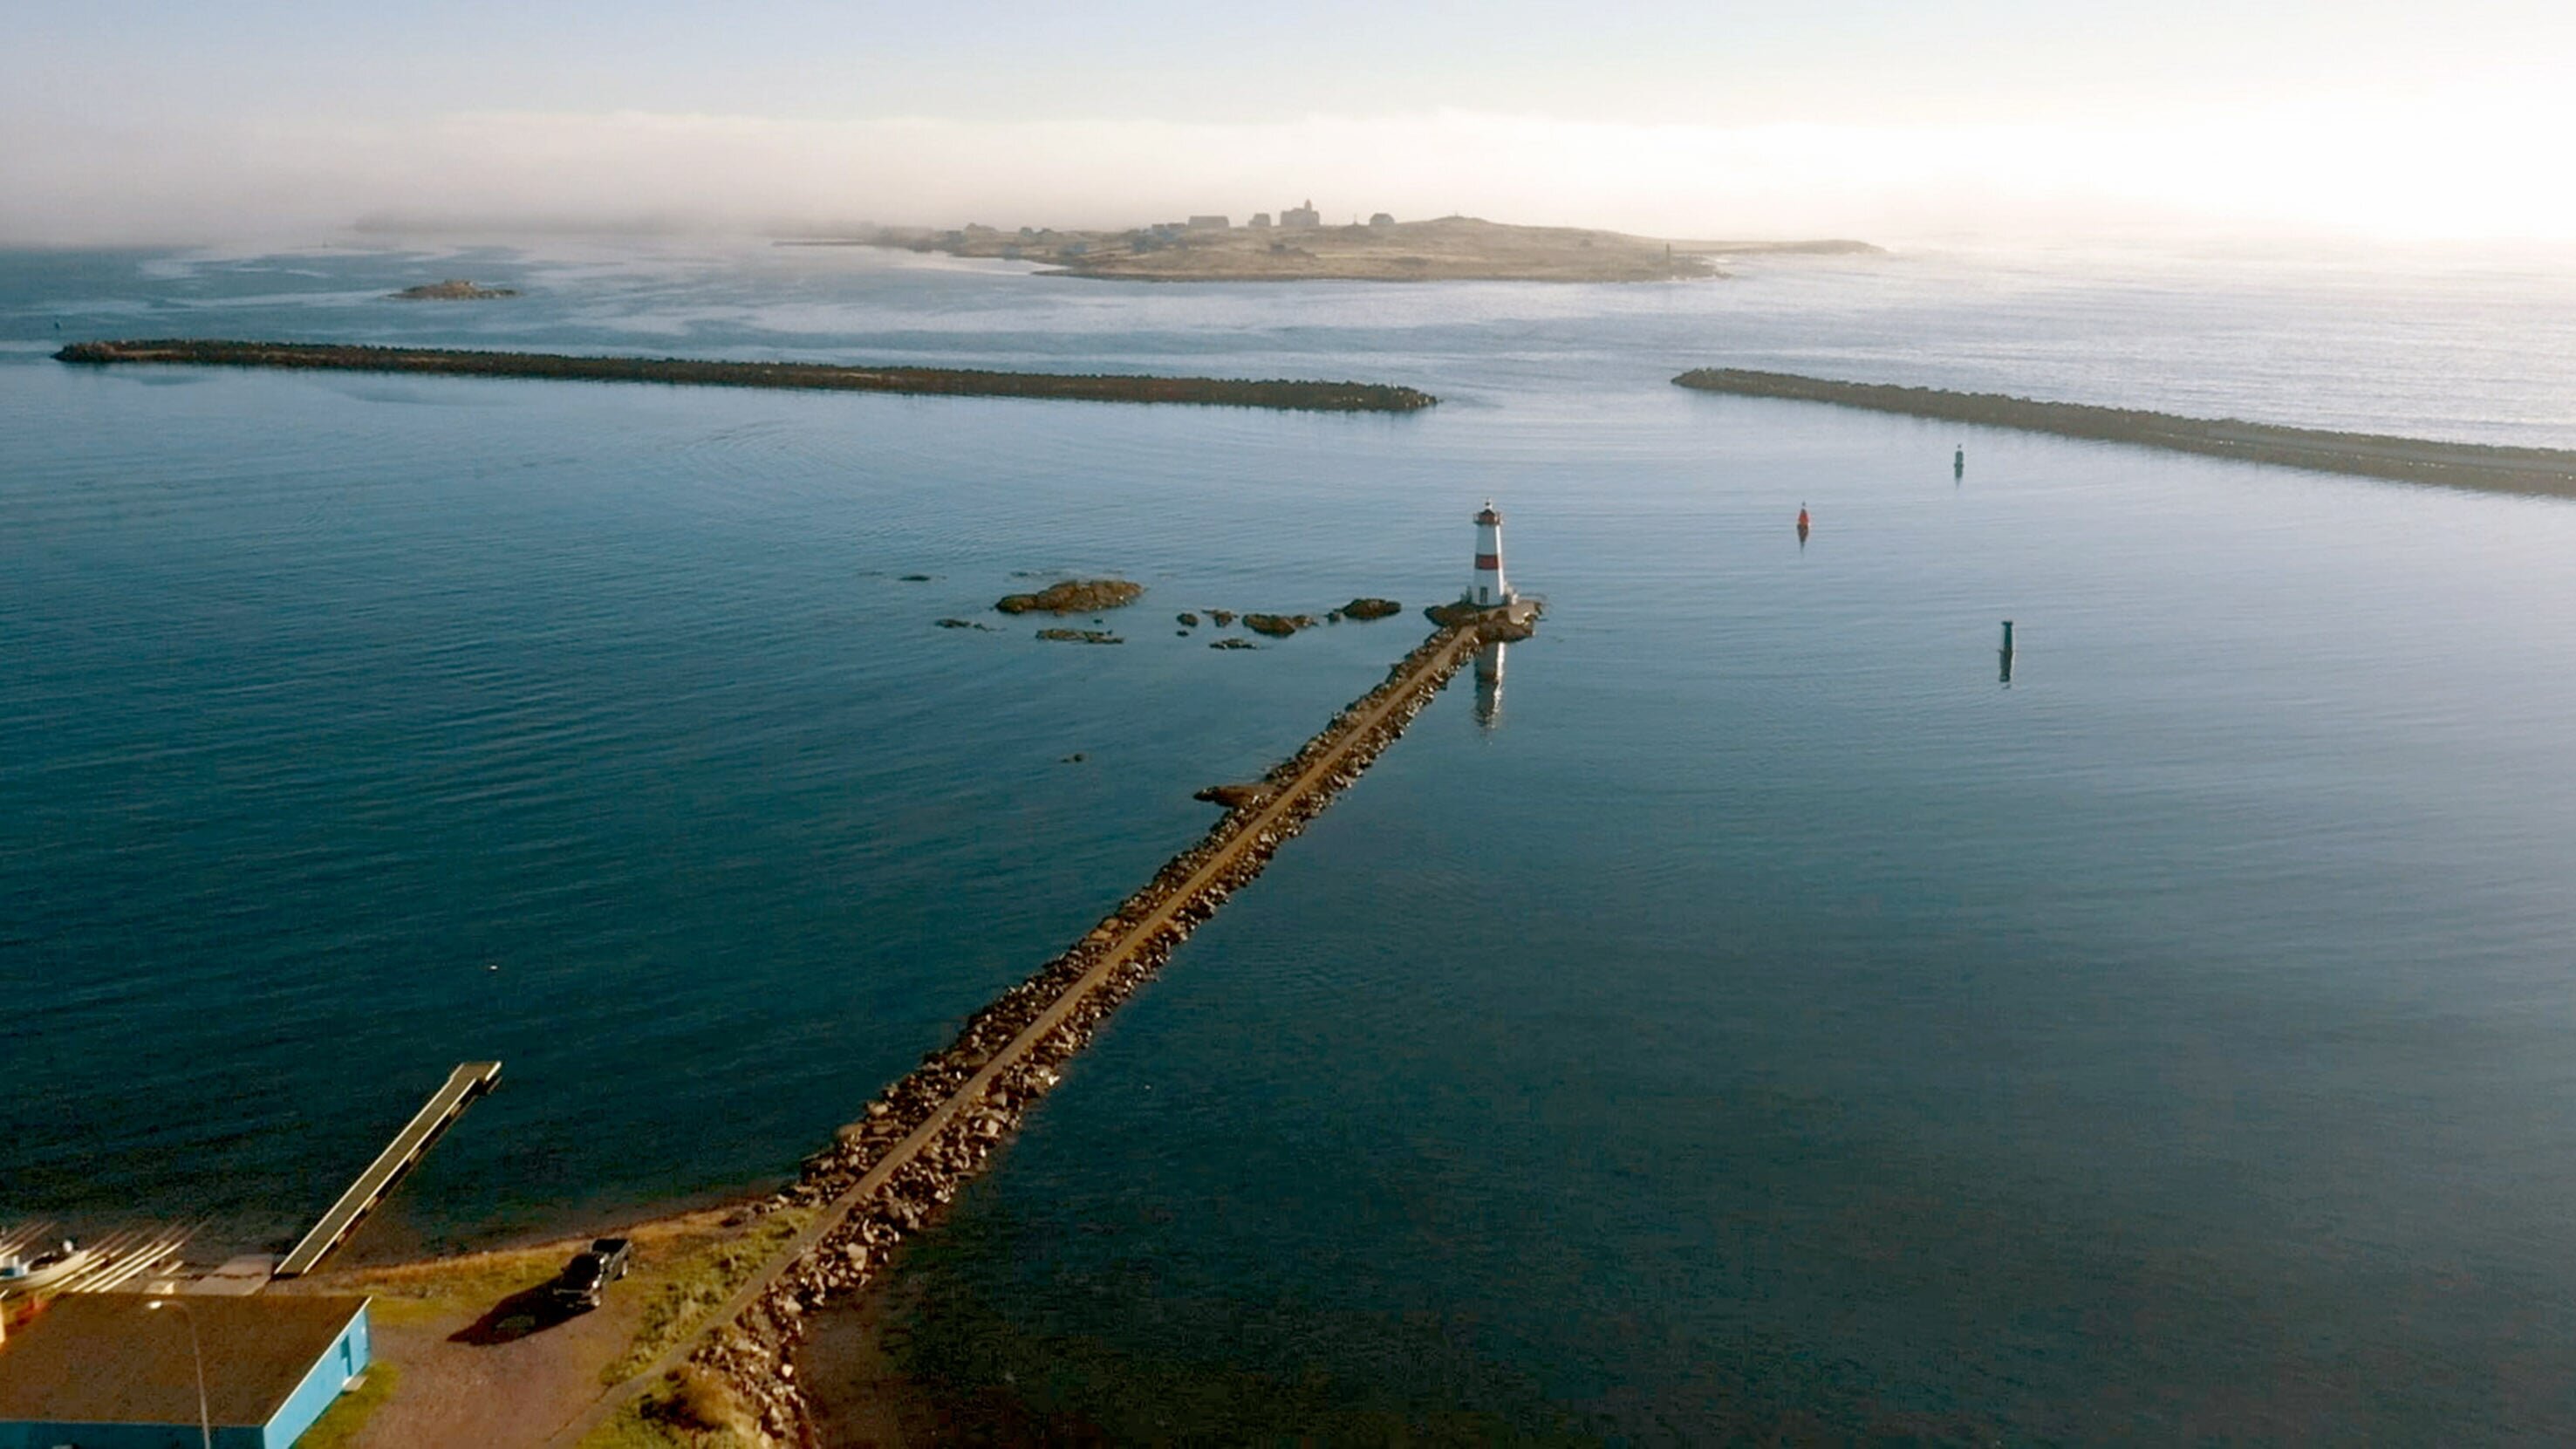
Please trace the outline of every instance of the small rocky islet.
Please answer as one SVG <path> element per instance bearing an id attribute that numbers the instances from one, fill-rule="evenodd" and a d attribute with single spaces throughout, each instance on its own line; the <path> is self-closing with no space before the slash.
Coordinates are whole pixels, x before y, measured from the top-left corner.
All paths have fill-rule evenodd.
<path id="1" fill-rule="evenodd" d="M 1035 592 L 1006 594 L 992 606 L 999 612 L 1014 615 L 1037 612 L 1059 615 L 1094 612 L 1124 606 L 1140 598 L 1145 591 L 1142 585 L 1122 579 L 1063 580 Z"/>
<path id="2" fill-rule="evenodd" d="M 516 289 L 505 287 L 487 287 L 466 279 L 447 279 L 442 281 L 405 288 L 388 295 L 391 300 L 475 301 L 513 298 L 521 295 Z"/>

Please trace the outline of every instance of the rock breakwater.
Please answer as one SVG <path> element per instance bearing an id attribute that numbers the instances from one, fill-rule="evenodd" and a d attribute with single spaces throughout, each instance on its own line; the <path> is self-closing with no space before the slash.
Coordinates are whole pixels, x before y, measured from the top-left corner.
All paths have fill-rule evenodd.
<path id="1" fill-rule="evenodd" d="M 1313 411 L 1408 412 L 1434 406 L 1437 398 L 1406 386 L 1340 381 L 1258 380 L 1106 374 L 1017 373 L 963 369 L 849 366 L 809 362 L 744 362 L 227 340 L 159 339 L 83 342 L 61 348 L 55 359 L 74 364 L 162 364 L 455 375 L 867 392 L 1218 405 Z"/>
<path id="2" fill-rule="evenodd" d="M 954 1041 L 883 1092 L 822 1151 L 807 1159 L 796 1182 L 751 1210 L 822 1207 L 773 1269 L 756 1277 L 710 1320 L 709 1328 L 604 1399 L 599 1411 L 567 1432 L 574 1437 L 648 1385 L 689 1365 L 722 1378 L 774 1441 L 802 1446 L 816 1442 L 792 1362 L 808 1312 L 871 1281 L 906 1235 L 922 1227 L 994 1153 L 1105 1019 L 1170 958 L 1170 953 L 1362 772 L 1472 657 L 1498 615 L 1437 630 L 1258 783 L 1226 790 L 1226 815 L 1065 952 L 969 1018 Z"/>
<path id="3" fill-rule="evenodd" d="M 1698 369 L 1672 379 L 1680 387 L 1734 395 L 1826 403 L 1919 417 L 2145 446 L 2315 470 L 2493 491 L 2576 496 L 2576 451 L 2485 445 L 2302 428 L 2232 419 L 2209 419 L 2083 404 L 2042 401 L 2008 395 L 1850 382 L 1744 369 Z"/>

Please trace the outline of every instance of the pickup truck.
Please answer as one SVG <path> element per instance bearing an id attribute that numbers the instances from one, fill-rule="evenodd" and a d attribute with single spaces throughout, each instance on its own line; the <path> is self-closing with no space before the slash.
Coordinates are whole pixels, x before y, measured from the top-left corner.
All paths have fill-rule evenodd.
<path id="1" fill-rule="evenodd" d="M 575 1255 L 548 1288 L 548 1295 L 560 1306 L 577 1311 L 585 1311 L 599 1307 L 608 1284 L 627 1275 L 631 1254 L 630 1241 L 622 1238 L 604 1238 L 593 1241 L 589 1249 Z"/>

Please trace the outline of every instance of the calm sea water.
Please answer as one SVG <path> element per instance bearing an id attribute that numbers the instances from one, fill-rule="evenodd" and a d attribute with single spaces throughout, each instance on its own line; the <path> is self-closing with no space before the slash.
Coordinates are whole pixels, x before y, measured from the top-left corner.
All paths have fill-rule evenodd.
<path id="1" fill-rule="evenodd" d="M 1940 255 L 1766 264 L 1723 286 L 1126 288 L 844 249 L 553 248 L 0 255 L 0 1219 L 204 1219 L 209 1245 L 274 1243 L 310 1219 L 455 1060 L 498 1056 L 506 1073 L 358 1245 L 378 1255 L 580 1225 L 771 1178 L 1205 826 L 1191 789 L 1260 769 L 1374 680 L 1419 625 L 1340 625 L 1246 655 L 1172 636 L 1179 608 L 1323 609 L 1364 591 L 1425 603 L 1460 586 L 1474 506 L 1500 501 L 1516 578 L 1552 602 L 1543 636 L 1511 651 L 1494 721 L 1465 680 L 1117 1020 L 908 1272 L 923 1303 L 907 1366 L 976 1413 L 1135 1437 L 1275 1432 L 1676 1439 L 1881 1431 L 1939 1440 L 2535 1440 L 2576 1433 L 2576 777 L 2562 757 L 2576 698 L 2576 505 L 2381 484 L 1673 390 L 1681 367 L 1728 362 L 2446 437 L 2576 446 L 2576 266 L 2563 256 Z M 46 359 L 64 337 L 257 336 L 1359 377 L 1428 386 L 1450 402 L 1408 419 L 216 372 L 88 373 Z M 1106 650 L 931 627 L 1033 577 L 1103 571 L 1151 586 Z M 396 305 L 382 292 L 453 274 L 525 287 L 510 304 Z M 1998 680 L 1998 620 L 2022 646 Z"/>

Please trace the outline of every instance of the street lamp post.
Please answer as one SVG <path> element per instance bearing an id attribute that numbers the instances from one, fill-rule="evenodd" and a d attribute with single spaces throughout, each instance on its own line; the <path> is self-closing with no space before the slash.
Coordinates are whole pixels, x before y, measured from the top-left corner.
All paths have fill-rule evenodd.
<path id="1" fill-rule="evenodd" d="M 192 1313 L 184 1302 L 174 1298 L 147 1300 L 146 1310 L 158 1310 L 165 1307 L 176 1307 L 187 1325 L 191 1341 L 200 1421 L 202 1449 L 212 1449 L 211 1425 L 205 1378 L 205 1368 L 201 1340 Z"/>

